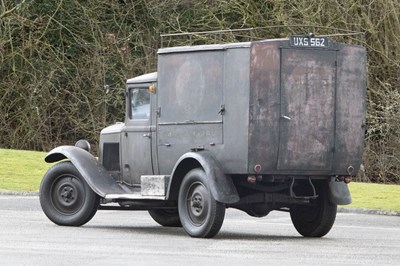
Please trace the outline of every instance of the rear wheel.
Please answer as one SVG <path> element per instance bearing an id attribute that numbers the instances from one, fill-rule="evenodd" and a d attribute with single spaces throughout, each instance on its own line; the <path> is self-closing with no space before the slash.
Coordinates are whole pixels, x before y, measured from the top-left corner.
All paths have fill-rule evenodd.
<path id="1" fill-rule="evenodd" d="M 225 205 L 222 203 L 215 200 L 212 195 L 207 181 L 207 177 L 205 173 L 202 169 L 198 168 L 188 172 L 184 178 L 179 191 L 178 207 L 180 219 L 183 227 L 188 234 L 193 237 L 208 238 L 214 237 L 219 231 L 223 223 L 225 212 Z"/>
<path id="2" fill-rule="evenodd" d="M 311 201 L 311 205 L 296 205 L 291 207 L 290 212 L 291 219 L 297 231 L 302 235 L 306 237 L 321 237 L 325 235 L 329 232 L 333 225 L 336 217 L 337 209 L 337 205 L 330 202 L 328 195 L 329 195 L 328 184 L 326 183 L 321 183 L 316 186 L 318 197 L 317 199 Z"/>
<path id="3" fill-rule="evenodd" d="M 99 196 L 93 192 L 86 182 L 75 167 L 71 162 L 66 161 L 57 164 L 50 168 L 45 175 L 41 183 L 39 197 L 41 206 L 45 214 L 50 220 L 59 225 L 78 226 L 85 224 L 94 216 L 97 211 L 99 204 Z"/>
<path id="4" fill-rule="evenodd" d="M 150 210 L 148 211 L 151 217 L 159 224 L 163 226 L 170 227 L 180 227 L 182 226 L 180 221 L 179 214 L 177 209 L 158 209 L 154 210 Z"/>

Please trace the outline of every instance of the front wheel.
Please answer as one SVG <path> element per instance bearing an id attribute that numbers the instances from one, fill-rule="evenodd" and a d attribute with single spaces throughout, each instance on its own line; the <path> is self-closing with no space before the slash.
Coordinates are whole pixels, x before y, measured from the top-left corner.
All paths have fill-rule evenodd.
<path id="1" fill-rule="evenodd" d="M 88 222 L 96 214 L 99 204 L 99 196 L 93 192 L 86 182 L 72 163 L 68 161 L 65 161 L 52 166 L 45 175 L 40 185 L 40 190 L 39 197 L 41 206 L 45 214 L 50 220 L 59 225 L 76 226 L 80 226 Z"/>
<path id="2" fill-rule="evenodd" d="M 184 178 L 180 187 L 178 202 L 178 207 L 180 219 L 183 227 L 188 234 L 193 237 L 206 238 L 212 238 L 218 233 L 223 223 L 225 212 L 225 206 L 223 203 L 216 201 L 212 195 L 207 181 L 207 177 L 204 171 L 199 167 L 188 172 Z"/>
<path id="3" fill-rule="evenodd" d="M 333 225 L 336 217 L 337 209 L 337 205 L 330 202 L 328 197 L 329 193 L 328 184 L 326 183 L 321 183 L 316 186 L 318 197 L 317 199 L 311 201 L 310 205 L 296 205 L 291 207 L 290 212 L 291 219 L 297 231 L 302 235 L 306 237 L 321 237 L 325 235 L 329 232 Z"/>

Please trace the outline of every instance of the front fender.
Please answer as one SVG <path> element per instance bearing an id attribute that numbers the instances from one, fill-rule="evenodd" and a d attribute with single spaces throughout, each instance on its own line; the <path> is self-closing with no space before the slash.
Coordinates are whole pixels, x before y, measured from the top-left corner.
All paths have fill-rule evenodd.
<path id="1" fill-rule="evenodd" d="M 93 191 L 101 197 L 105 197 L 106 194 L 114 194 L 123 193 L 123 190 L 118 185 L 112 176 L 105 169 L 94 156 L 85 150 L 74 146 L 60 146 L 50 151 L 45 158 L 45 162 L 52 163 L 57 162 L 61 160 L 68 159 L 74 165 L 85 180 Z"/>
<path id="2" fill-rule="evenodd" d="M 169 186 L 167 198 L 170 199 L 176 199 L 177 195 L 179 192 L 179 187 L 182 180 L 186 173 L 190 170 L 197 167 L 202 167 L 206 174 L 209 180 L 209 186 L 213 197 L 218 201 L 224 203 L 231 204 L 236 202 L 240 199 L 233 183 L 230 177 L 224 174 L 219 164 L 208 151 L 202 151 L 198 152 L 189 152 L 180 157 L 175 166 L 172 172 L 172 180 Z"/>

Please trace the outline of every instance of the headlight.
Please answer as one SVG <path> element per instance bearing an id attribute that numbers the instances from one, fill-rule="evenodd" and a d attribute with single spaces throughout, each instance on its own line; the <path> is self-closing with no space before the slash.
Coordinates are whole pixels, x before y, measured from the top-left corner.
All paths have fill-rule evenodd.
<path id="1" fill-rule="evenodd" d="M 91 149 L 90 144 L 87 140 L 86 140 L 80 139 L 82 140 L 78 140 L 75 144 L 75 146 L 87 151 L 90 152 Z"/>

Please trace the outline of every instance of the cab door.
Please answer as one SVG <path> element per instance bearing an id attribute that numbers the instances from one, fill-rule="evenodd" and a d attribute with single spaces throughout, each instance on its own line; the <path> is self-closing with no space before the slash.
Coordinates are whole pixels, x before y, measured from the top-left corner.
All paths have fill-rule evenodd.
<path id="1" fill-rule="evenodd" d="M 125 126 L 121 138 L 122 163 L 121 167 L 122 171 L 122 181 L 129 185 L 140 185 L 140 175 L 154 175 L 152 159 L 152 140 L 154 136 L 151 134 L 155 134 L 155 128 L 152 124 L 151 106 L 152 106 L 151 94 L 149 90 L 149 86 L 139 86 L 137 85 L 133 87 L 128 87 L 127 96 L 127 110 Z"/>

